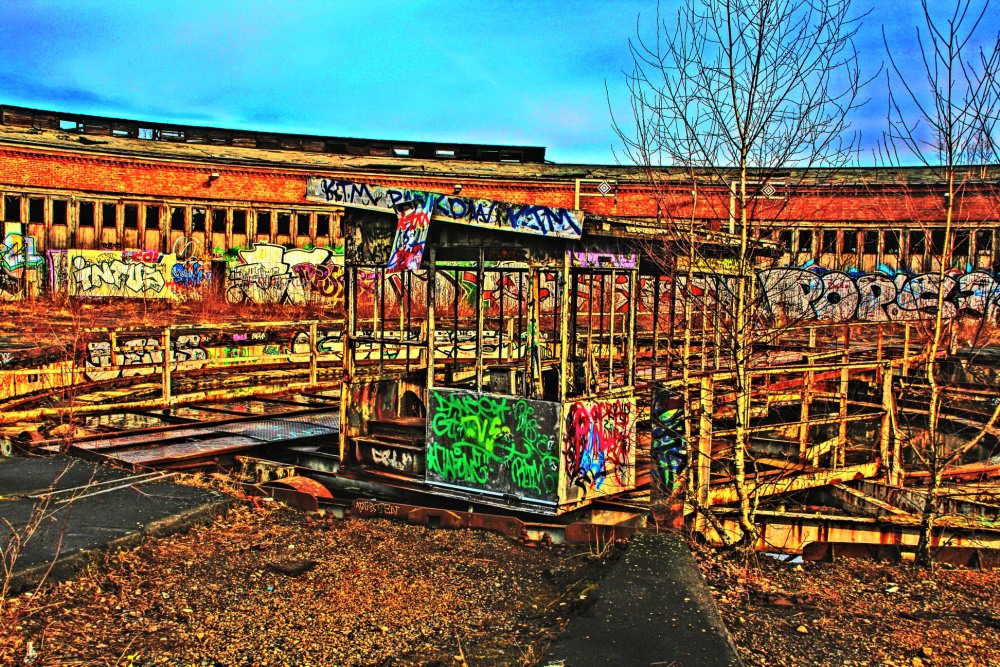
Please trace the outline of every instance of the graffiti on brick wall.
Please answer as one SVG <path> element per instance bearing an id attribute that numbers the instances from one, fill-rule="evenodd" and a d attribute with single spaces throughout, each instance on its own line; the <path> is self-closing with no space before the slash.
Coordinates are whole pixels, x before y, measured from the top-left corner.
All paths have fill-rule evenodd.
<path id="1" fill-rule="evenodd" d="M 431 220 L 441 221 L 523 233 L 579 239 L 582 233 L 582 213 L 568 209 L 526 204 L 517 204 L 450 195 L 436 195 Z M 379 187 L 347 180 L 310 178 L 307 182 L 306 198 L 315 201 L 380 210 L 395 211 L 398 204 L 418 198 L 430 197 L 432 193 L 411 190 Z"/>
<path id="2" fill-rule="evenodd" d="M 175 297 L 170 287 L 171 279 L 170 268 L 176 263 L 174 256 L 152 251 L 67 250 L 65 272 L 67 291 L 70 296 L 169 299 Z M 62 267 L 54 267 L 53 272 L 62 272 Z"/>
<path id="3" fill-rule="evenodd" d="M 634 269 L 638 268 L 638 256 L 635 252 L 619 248 L 616 244 L 591 242 L 589 243 L 580 243 L 569 249 L 572 265 L 578 267 L 597 268 Z"/>
<path id="4" fill-rule="evenodd" d="M 92 382 L 112 380 L 121 377 L 136 377 L 163 372 L 155 366 L 163 363 L 163 348 L 161 340 L 155 337 L 138 337 L 119 341 L 117 349 L 113 349 L 110 341 L 89 342 L 86 347 L 85 369 L 84 376 Z M 207 353 L 202 344 L 201 336 L 196 334 L 185 335 L 181 334 L 171 340 L 169 360 L 175 362 L 195 362 L 207 360 Z"/>
<path id="5" fill-rule="evenodd" d="M 443 389 L 431 391 L 427 422 L 427 440 L 426 467 L 428 480 L 525 498 L 554 501 L 556 497 L 559 471 L 557 435 L 560 407 L 558 403 L 539 401 L 462 390 Z"/>
<path id="6" fill-rule="evenodd" d="M 239 250 L 236 262 L 228 269 L 226 299 L 231 303 L 277 304 L 302 305 L 320 299 L 335 299 L 342 296 L 343 284 L 343 268 L 334 262 L 335 256 L 331 250 L 324 248 L 301 249 L 269 244 L 257 244 L 248 249 Z"/>
<path id="7" fill-rule="evenodd" d="M 23 286 L 28 282 L 36 282 L 38 273 L 44 266 L 44 258 L 37 254 L 35 238 L 17 233 L 10 232 L 5 235 L 0 245 L 0 300 L 11 300 L 19 298 L 23 293 Z"/>
<path id="8" fill-rule="evenodd" d="M 570 485 L 579 489 L 585 494 L 590 492 L 611 493 L 634 487 L 635 446 L 635 398 L 578 402 L 572 404 L 566 412 L 563 455 Z"/>
<path id="9" fill-rule="evenodd" d="M 419 269 L 430 224 L 430 213 L 434 206 L 436 195 L 425 194 L 422 198 L 419 196 L 412 200 L 398 203 L 396 207 L 398 222 L 391 252 L 386 267 L 390 272 L 411 271 Z"/>
<path id="10" fill-rule="evenodd" d="M 654 392 L 651 410 L 652 458 L 659 477 L 658 481 L 667 492 L 673 491 L 681 480 L 681 476 L 688 464 L 688 454 L 687 445 L 684 435 L 684 404 L 683 395 L 678 392 L 657 388 Z"/>
<path id="11" fill-rule="evenodd" d="M 947 319 L 962 315 L 995 320 L 1000 312 L 1000 280 L 986 270 L 948 271 L 943 278 L 937 273 L 910 274 L 887 269 L 869 274 L 829 271 L 816 267 L 804 268 L 778 268 L 761 271 L 759 277 L 767 310 L 770 314 L 792 320 L 818 320 L 838 322 L 857 321 L 899 321 L 931 318 L 937 312 L 939 295 L 943 295 L 942 316 Z"/>

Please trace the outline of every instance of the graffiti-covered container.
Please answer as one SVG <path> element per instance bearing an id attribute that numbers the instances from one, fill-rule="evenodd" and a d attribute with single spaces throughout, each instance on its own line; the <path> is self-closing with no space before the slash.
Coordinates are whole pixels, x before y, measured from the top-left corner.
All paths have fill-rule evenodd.
<path id="1" fill-rule="evenodd" d="M 559 458 L 558 436 L 560 403 L 457 389 L 434 389 L 430 392 L 427 425 L 426 479 L 429 483 L 451 486 L 470 491 L 555 506 L 558 502 Z"/>
<path id="2" fill-rule="evenodd" d="M 429 392 L 427 425 L 426 478 L 428 483 L 505 500 L 535 505 L 540 511 L 557 512 L 574 508 L 599 497 L 633 489 L 635 484 L 635 397 L 629 396 L 561 403 L 459 389 L 434 389 Z"/>
<path id="3" fill-rule="evenodd" d="M 624 492 L 635 488 L 636 456 L 636 399 L 631 393 L 584 400 L 569 400 L 562 405 L 560 505 L 567 509 L 589 502 L 598 497 Z"/>

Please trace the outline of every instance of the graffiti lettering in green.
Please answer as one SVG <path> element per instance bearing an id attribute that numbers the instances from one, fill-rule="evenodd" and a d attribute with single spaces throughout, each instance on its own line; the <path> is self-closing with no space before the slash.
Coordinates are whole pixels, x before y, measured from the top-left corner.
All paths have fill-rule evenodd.
<path id="1" fill-rule="evenodd" d="M 429 480 L 444 482 L 541 499 L 549 498 L 556 492 L 558 477 L 558 455 L 556 438 L 559 404 L 457 390 L 433 390 L 428 423 L 427 471 Z"/>

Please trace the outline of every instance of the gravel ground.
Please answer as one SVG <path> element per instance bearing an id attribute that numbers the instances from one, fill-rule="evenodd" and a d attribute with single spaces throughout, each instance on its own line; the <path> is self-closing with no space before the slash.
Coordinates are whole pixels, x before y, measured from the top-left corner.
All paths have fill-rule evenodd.
<path id="1" fill-rule="evenodd" d="M 914 667 L 949 666 L 1000 666 L 1000 570 L 980 571 L 939 566 L 931 573 L 908 565 L 846 559 L 833 563 L 787 564 L 763 555 L 746 556 L 702 550 L 697 556 L 725 620 L 747 665 L 877 665 Z"/>
<path id="2" fill-rule="evenodd" d="M 73 580 L 0 602 L 0 664 L 77 665 L 523 665 L 534 664 L 600 575 L 600 567 L 586 550 L 526 548 L 495 534 L 462 530 L 436 530 L 378 519 L 315 519 L 299 512 L 267 504 L 262 508 L 240 505 L 210 526 L 160 540 L 150 540 L 136 549 L 105 555 Z"/>

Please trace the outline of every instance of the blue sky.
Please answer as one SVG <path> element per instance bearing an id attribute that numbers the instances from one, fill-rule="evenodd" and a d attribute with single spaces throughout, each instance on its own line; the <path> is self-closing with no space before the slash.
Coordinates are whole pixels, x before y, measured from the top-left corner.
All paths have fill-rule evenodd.
<path id="1" fill-rule="evenodd" d="M 631 66 L 625 41 L 636 32 L 636 15 L 651 18 L 656 4 L 647 0 L 578 0 L 571 2 L 432 1 L 396 2 L 383 0 L 307 2 L 135 1 L 51 2 L 8 0 L 0 3 L 0 102 L 73 112 L 226 127 L 374 138 L 544 145 L 551 161 L 614 164 L 612 131 L 604 82 L 608 83 L 614 106 L 628 112 L 621 72 Z M 873 75 L 883 62 L 882 25 L 908 58 L 912 58 L 913 29 L 920 17 L 917 0 L 882 2 L 865 21 L 859 40 L 865 70 Z M 879 138 L 886 110 L 884 76 L 866 91 L 872 100 L 854 122 L 869 143 Z M 983 27 L 994 36 L 1000 22 L 998 4 Z M 662 11 L 672 12 L 679 2 L 664 0 Z"/>

